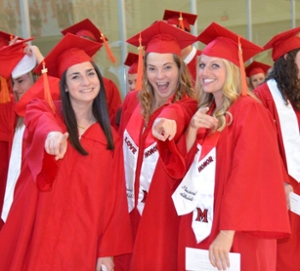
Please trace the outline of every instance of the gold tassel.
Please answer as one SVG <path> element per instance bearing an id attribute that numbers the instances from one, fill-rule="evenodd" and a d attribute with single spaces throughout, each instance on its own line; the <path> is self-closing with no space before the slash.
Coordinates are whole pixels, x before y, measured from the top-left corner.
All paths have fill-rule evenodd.
<path id="1" fill-rule="evenodd" d="M 182 13 L 180 11 L 179 24 L 179 25 L 182 30 L 186 30 L 185 29 L 183 21 Z"/>
<path id="2" fill-rule="evenodd" d="M 50 88 L 47 73 L 47 68 L 45 68 L 45 62 L 43 62 L 43 69 L 41 71 L 43 76 L 44 86 L 44 98 L 45 100 L 49 105 L 53 112 L 55 113 L 56 111 L 52 98 L 50 90 Z"/>
<path id="3" fill-rule="evenodd" d="M 136 86 L 136 90 L 138 90 L 138 91 L 142 89 L 143 71 L 143 50 L 141 34 L 140 33 L 139 39 L 139 43 L 138 52 L 139 50 L 138 56 L 139 54 L 138 61 L 137 78 Z"/>
<path id="4" fill-rule="evenodd" d="M 4 77 L 0 76 L 0 103 L 3 104 L 10 102 L 11 102 L 11 99 L 7 83 L 6 79 Z"/>
<path id="5" fill-rule="evenodd" d="M 104 35 L 101 32 L 101 38 L 105 46 L 106 50 L 107 53 L 111 62 L 114 63 L 116 62 L 116 60 L 106 39 Z"/>
<path id="6" fill-rule="evenodd" d="M 240 69 L 241 77 L 242 91 L 241 95 L 244 96 L 248 95 L 247 94 L 248 87 L 247 84 L 245 71 L 243 59 L 242 52 L 241 42 L 240 41 L 241 37 L 239 35 L 238 40 L 238 54 Z"/>

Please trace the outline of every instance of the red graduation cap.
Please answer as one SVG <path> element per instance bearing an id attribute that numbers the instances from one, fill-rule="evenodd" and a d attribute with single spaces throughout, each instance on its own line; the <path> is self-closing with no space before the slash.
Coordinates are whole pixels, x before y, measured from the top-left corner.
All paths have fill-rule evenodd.
<path id="1" fill-rule="evenodd" d="M 102 32 L 98 29 L 96 25 L 91 22 L 88 18 L 85 19 L 61 31 L 62 34 L 65 35 L 68 33 L 71 33 L 80 37 L 90 39 L 96 42 L 98 42 L 102 44 L 104 43 L 107 53 L 110 59 L 113 64 L 115 62 L 115 58 L 112 53 L 110 48 L 107 42 L 108 40 Z"/>
<path id="2" fill-rule="evenodd" d="M 273 48 L 272 54 L 272 58 L 274 62 L 275 61 L 285 54 L 295 49 L 300 48 L 300 39 L 297 35 L 300 31 L 300 27 L 295 27 L 297 28 L 294 28 L 276 35 L 265 45 L 263 47 L 265 50 Z"/>
<path id="3" fill-rule="evenodd" d="M 15 108 L 14 109 L 18 116 L 25 117 L 26 107 L 30 101 L 36 98 L 41 99 L 45 99 L 44 84 L 45 84 L 44 79 L 46 79 L 42 76 L 38 78 L 38 79 L 22 96 L 20 100 L 15 104 Z M 59 84 L 60 80 L 59 79 L 54 77 L 48 76 L 48 80 L 50 89 L 50 93 L 52 97 L 53 100 L 59 100 L 60 98 L 60 89 Z"/>
<path id="4" fill-rule="evenodd" d="M 190 32 L 190 25 L 194 25 L 198 15 L 189 13 L 171 10 L 165 10 L 163 17 L 163 20 L 166 20 L 168 24 L 172 24 L 175 25 L 180 26 L 183 30 L 186 29 Z"/>
<path id="5" fill-rule="evenodd" d="M 44 95 L 46 100 L 54 112 L 55 110 L 50 91 L 50 86 L 46 78 L 47 74 L 51 76 L 60 78 L 67 69 L 72 66 L 81 63 L 88 61 L 92 61 L 92 56 L 101 48 L 101 44 L 90 40 L 79 37 L 68 32 L 61 40 L 50 52 L 38 66 L 36 67 L 35 72 L 38 73 L 42 73 L 44 78 L 44 87 L 45 93 Z"/>
<path id="6" fill-rule="evenodd" d="M 241 46 L 243 57 L 243 62 L 245 62 L 257 54 L 264 50 L 263 48 L 255 44 L 233 32 L 214 22 L 213 22 L 199 35 L 197 39 L 203 43 L 207 45 L 201 53 L 210 56 L 218 57 L 226 59 L 234 63 L 235 65 L 240 66 L 239 57 L 239 41 Z"/>
<path id="7" fill-rule="evenodd" d="M 265 64 L 261 62 L 255 61 L 253 61 L 250 65 L 249 64 L 245 70 L 247 78 L 260 73 L 266 74 L 271 67 L 270 65 Z"/>
<path id="8" fill-rule="evenodd" d="M 22 40 L 12 45 L 8 46 L 6 46 L 0 49 L 0 64 L 1 62 L 0 69 L 0 75 L 5 78 L 8 79 L 11 75 L 12 72 L 16 66 L 21 60 L 24 56 L 25 55 L 24 50 L 24 48 L 29 45 L 24 43 L 33 40 L 33 38 L 28 38 L 30 39 Z"/>
<path id="9" fill-rule="evenodd" d="M 174 27 L 163 21 L 157 21 L 150 26 L 139 33 L 132 37 L 127 40 L 128 43 L 138 47 L 139 51 L 138 70 L 137 82 L 136 86 L 136 90 L 140 90 L 142 86 L 143 65 L 142 62 L 143 60 L 142 51 L 144 47 L 147 54 L 152 52 L 164 54 L 165 53 L 171 53 L 176 55 L 181 56 L 181 50 L 186 47 L 190 45 L 196 41 L 196 37 L 189 33 L 185 32 L 178 28 Z"/>
<path id="10" fill-rule="evenodd" d="M 203 49 L 202 54 L 207 56 L 223 58 L 233 63 L 239 67 L 241 72 L 242 80 L 242 95 L 246 95 L 247 89 L 247 85 L 245 72 L 243 63 L 263 50 L 263 48 L 249 41 L 235 33 L 214 22 L 213 22 L 199 35 L 197 39 L 208 46 Z"/>
<path id="11" fill-rule="evenodd" d="M 129 66 L 129 68 L 128 73 L 131 74 L 136 74 L 138 71 L 138 61 L 139 55 L 131 52 L 129 52 L 126 59 L 124 63 L 124 65 Z"/>
<path id="12" fill-rule="evenodd" d="M 83 39 L 68 32 L 50 52 L 43 60 L 48 71 L 47 70 L 48 75 L 55 77 L 61 78 L 62 74 L 71 66 L 84 62 L 88 61 L 92 61 L 92 56 L 100 49 L 102 45 L 93 41 L 87 39 Z M 34 72 L 41 73 L 43 68 L 43 63 L 40 63 L 36 68 Z"/>
<path id="13" fill-rule="evenodd" d="M 15 35 L 2 31 L 0 31 L 0 48 L 5 47 L 3 46 L 8 46 L 10 41 L 15 38 Z M 18 38 L 18 40 L 23 40 L 22 38 Z"/>

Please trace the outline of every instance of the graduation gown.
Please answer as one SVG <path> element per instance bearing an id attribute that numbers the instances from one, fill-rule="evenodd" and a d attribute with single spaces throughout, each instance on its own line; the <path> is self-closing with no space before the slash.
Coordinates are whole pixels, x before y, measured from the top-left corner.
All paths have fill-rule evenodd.
<path id="1" fill-rule="evenodd" d="M 185 59 L 184 61 L 186 64 L 190 74 L 192 78 L 193 84 L 194 86 L 197 78 L 197 61 L 200 55 L 201 55 L 201 51 L 199 50 L 194 51 L 196 52 L 191 52 L 194 54 L 190 56 L 188 54 L 187 58 L 190 60 L 188 61 Z"/>
<path id="2" fill-rule="evenodd" d="M 286 205 L 283 181 L 286 176 L 279 156 L 274 127 L 268 113 L 261 104 L 248 96 L 241 97 L 233 104 L 229 110 L 233 117 L 232 124 L 224 129 L 220 134 L 216 147 L 216 158 L 213 218 L 211 231 L 208 237 L 197 243 L 192 226 L 193 213 L 186 214 L 181 217 L 178 248 L 179 270 L 185 270 L 185 247 L 207 249 L 221 230 L 236 230 L 231 251 L 241 253 L 241 271 L 274 271 L 276 259 L 276 238 L 281 238 L 287 236 L 289 232 L 289 225 L 286 210 Z M 205 137 L 210 134 L 203 129 L 199 129 L 196 142 L 186 157 L 186 166 L 191 164 L 197 150 L 197 143 L 202 144 Z M 185 137 L 183 137 L 178 146 L 182 154 L 186 153 Z"/>
<path id="3" fill-rule="evenodd" d="M 66 128 L 62 119 L 60 102 L 56 103 L 58 114 L 53 114 L 46 102 L 38 101 L 28 105 L 25 120 L 26 129 L 24 136 L 24 154 L 25 158 L 15 192 L 15 198 L 7 220 L 0 233 L 0 269 L 9 271 L 44 270 L 54 271 L 71 270 L 95 270 L 96 262 L 98 257 L 113 256 L 131 251 L 131 236 L 128 213 L 126 207 L 126 202 L 122 155 L 119 138 L 113 130 L 115 147 L 114 151 L 107 150 L 107 143 L 103 132 L 98 122 L 91 125 L 82 136 L 80 140 L 82 145 L 89 154 L 85 156 L 80 154 L 68 143 L 68 149 L 63 159 L 55 161 L 54 156 L 48 155 L 44 150 L 44 144 L 47 134 L 51 131 L 58 131 L 65 132 Z"/>
<path id="4" fill-rule="evenodd" d="M 174 183 L 173 176 L 166 173 L 161 163 L 160 159 L 157 160 L 151 180 L 146 180 L 151 183 L 149 190 L 144 193 L 145 197 L 143 199 L 144 206 L 141 214 L 138 208 L 138 200 L 135 193 L 134 206 L 130 214 L 133 230 L 134 244 L 133 252 L 129 271 L 152 270 L 177 270 L 177 242 L 179 219 L 174 208 L 172 201 L 171 196 L 175 188 Z M 177 126 L 177 134 L 173 141 L 168 142 L 171 148 L 175 143 L 184 131 L 197 108 L 196 100 L 186 97 L 175 103 L 168 102 L 163 106 L 158 109 L 152 114 L 146 127 L 144 127 L 144 123 L 140 114 L 137 115 L 140 120 L 136 121 L 137 113 L 140 113 L 140 107 L 137 103 L 137 92 L 131 92 L 125 97 L 122 114 L 121 127 L 126 130 L 134 119 L 135 128 L 139 136 L 137 144 L 139 152 L 136 167 L 134 185 L 136 192 L 140 187 L 142 178 L 146 178 L 142 170 L 143 166 L 146 162 L 147 153 L 144 153 L 147 142 L 155 143 L 151 131 L 154 120 L 159 117 L 163 117 L 176 120 Z"/>
<path id="5" fill-rule="evenodd" d="M 291 235 L 283 239 L 278 240 L 277 257 L 277 271 L 283 271 L 287 270 L 292 271 L 296 271 L 300 270 L 300 261 L 296 260 L 300 258 L 300 230 L 300 216 L 290 211 L 288 213 L 291 226 Z M 280 152 L 286 171 L 287 169 L 287 165 L 286 158 L 283 141 L 281 130 L 280 122 L 276 106 L 271 93 L 266 82 L 255 89 L 254 92 L 261 100 L 265 106 L 270 112 L 273 118 L 276 125 L 277 132 L 277 136 Z M 300 185 L 292 176 L 288 176 L 289 180 L 287 182 L 291 184 L 295 193 L 300 196 Z M 295 110 L 295 115 L 296 115 L 299 127 L 300 127 L 300 112 Z"/>
<path id="6" fill-rule="evenodd" d="M 34 97 L 43 98 L 44 94 L 40 87 L 43 83 L 43 79 L 41 76 L 36 83 L 32 87 L 28 89 L 17 103 L 13 101 L 4 104 L 0 104 L 0 166 L 0 214 L 1 214 L 3 206 L 4 199 L 9 165 L 10 160 L 13 141 L 18 116 L 24 117 L 27 105 Z M 49 76 L 48 80 L 51 87 L 51 94 L 53 99 L 59 99 L 60 96 L 59 91 L 59 79 L 54 77 Z M 0 219 L 0 231 L 3 224 L 1 217 Z"/>
<path id="7" fill-rule="evenodd" d="M 115 83 L 111 80 L 107 78 L 103 77 L 102 77 L 104 85 L 106 95 L 108 110 L 111 125 L 116 128 L 116 126 L 115 121 L 117 112 L 120 107 L 122 103 L 120 93 Z"/>

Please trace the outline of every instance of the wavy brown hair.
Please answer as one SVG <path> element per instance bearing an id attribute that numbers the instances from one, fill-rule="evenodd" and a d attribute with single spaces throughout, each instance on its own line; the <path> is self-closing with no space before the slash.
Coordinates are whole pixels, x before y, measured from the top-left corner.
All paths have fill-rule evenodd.
<path id="1" fill-rule="evenodd" d="M 277 83 L 278 88 L 281 93 L 284 100 L 287 105 L 289 100 L 293 106 L 299 111 L 300 109 L 300 81 L 298 77 L 299 70 L 295 62 L 296 55 L 300 50 L 299 48 L 289 52 L 274 62 L 274 65 L 272 70 L 267 77 L 267 79 L 275 79 Z"/>
<path id="2" fill-rule="evenodd" d="M 173 58 L 179 70 L 179 74 L 177 90 L 175 92 L 174 99 L 173 97 L 172 104 L 182 99 L 186 95 L 193 98 L 196 98 L 195 92 L 192 85 L 192 81 L 186 65 L 181 58 L 177 55 L 173 53 Z M 139 93 L 139 98 L 141 106 L 141 113 L 143 116 L 145 123 L 148 123 L 149 117 L 150 119 L 152 105 L 154 101 L 154 90 L 148 80 L 147 75 L 147 58 L 148 54 L 147 53 L 144 59 L 144 64 L 143 85 L 141 90 Z"/>

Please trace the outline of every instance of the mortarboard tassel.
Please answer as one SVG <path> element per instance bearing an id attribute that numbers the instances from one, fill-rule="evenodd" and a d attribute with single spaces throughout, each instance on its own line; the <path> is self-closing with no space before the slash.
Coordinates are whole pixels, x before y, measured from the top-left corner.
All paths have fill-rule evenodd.
<path id="1" fill-rule="evenodd" d="M 185 29 L 183 21 L 182 13 L 180 11 L 179 24 L 179 25 L 182 30 L 186 30 Z"/>
<path id="2" fill-rule="evenodd" d="M 142 85 L 143 71 L 143 50 L 141 34 L 140 33 L 139 39 L 139 43 L 138 52 L 139 50 L 138 57 L 138 62 L 137 75 L 136 90 L 138 91 L 142 89 Z"/>
<path id="3" fill-rule="evenodd" d="M 45 68 L 45 62 L 43 62 L 43 69 L 41 71 L 43 75 L 44 87 L 44 98 L 46 102 L 47 102 L 54 113 L 56 112 L 56 111 L 52 98 L 51 94 L 50 89 L 49 83 L 47 75 L 47 68 Z"/>
<path id="4" fill-rule="evenodd" d="M 111 62 L 114 63 L 116 62 L 116 60 L 106 39 L 104 35 L 103 34 L 102 32 L 101 34 L 101 38 L 105 46 L 106 50 L 107 53 Z"/>
<path id="5" fill-rule="evenodd" d="M 240 39 L 241 38 L 239 35 L 238 40 L 238 55 L 240 67 L 241 78 L 242 90 L 241 96 L 246 96 L 247 94 L 247 90 L 248 90 L 246 78 L 245 70 L 243 61 L 242 50 Z"/>
<path id="6" fill-rule="evenodd" d="M 4 104 L 10 102 L 11 100 L 6 79 L 4 77 L 0 76 L 0 104 Z"/>

